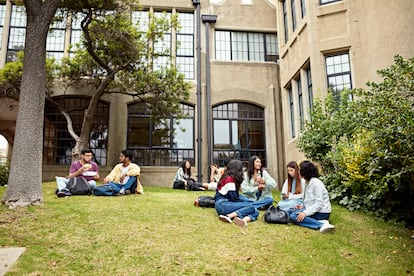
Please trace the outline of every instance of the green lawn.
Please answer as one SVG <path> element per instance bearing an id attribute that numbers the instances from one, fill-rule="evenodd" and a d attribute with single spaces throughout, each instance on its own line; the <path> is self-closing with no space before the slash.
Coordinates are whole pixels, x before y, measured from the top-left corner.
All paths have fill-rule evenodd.
<path id="1" fill-rule="evenodd" d="M 9 271 L 7 275 L 294 275 L 406 275 L 414 272 L 414 241 L 409 230 L 380 221 L 360 213 L 352 213 L 341 207 L 334 205 L 330 222 L 336 226 L 335 233 L 326 234 L 294 225 L 267 225 L 261 219 L 262 211 L 257 222 L 251 223 L 243 232 L 238 226 L 226 224 L 218 220 L 214 209 L 195 208 L 192 203 L 198 194 L 214 194 L 210 192 L 196 192 L 144 186 L 145 194 L 113 197 L 77 196 L 58 198 L 54 195 L 55 183 L 51 182 L 43 184 L 45 204 L 39 207 L 12 210 L 0 205 L 0 247 L 26 247 L 26 251 Z M 0 197 L 4 192 L 6 187 L 0 187 Z"/>

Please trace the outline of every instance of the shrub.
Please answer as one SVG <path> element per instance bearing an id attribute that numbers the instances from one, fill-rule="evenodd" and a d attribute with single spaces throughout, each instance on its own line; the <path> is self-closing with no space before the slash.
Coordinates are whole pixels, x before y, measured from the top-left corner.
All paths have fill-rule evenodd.
<path id="1" fill-rule="evenodd" d="M 10 167 L 9 162 L 7 162 L 3 164 L 0 164 L 0 185 L 3 186 L 7 184 L 8 183 L 9 173 Z"/>
<path id="2" fill-rule="evenodd" d="M 383 78 L 381 83 L 368 83 L 368 90 L 356 89 L 342 92 L 339 99 L 328 95 L 326 101 L 317 103 L 311 114 L 311 122 L 306 124 L 305 129 L 299 139 L 298 146 L 305 155 L 322 165 L 325 174 L 325 180 L 332 198 L 352 211 L 358 209 L 372 212 L 379 217 L 390 220 L 403 221 L 407 223 L 414 223 L 414 134 L 414 68 L 414 58 L 404 59 L 400 56 L 396 56 L 394 65 L 387 69 L 378 71 Z M 349 93 L 354 95 L 355 101 L 349 101 Z"/>

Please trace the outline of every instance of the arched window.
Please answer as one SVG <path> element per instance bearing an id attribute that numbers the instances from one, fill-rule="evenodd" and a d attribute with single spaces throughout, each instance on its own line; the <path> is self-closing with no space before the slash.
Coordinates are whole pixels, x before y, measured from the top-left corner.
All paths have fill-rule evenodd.
<path id="1" fill-rule="evenodd" d="M 70 135 L 68 131 L 66 118 L 60 112 L 56 105 L 50 102 L 46 101 L 45 108 L 43 162 L 46 165 L 67 165 L 71 164 L 71 150 L 75 145 L 75 141 Z M 94 153 L 94 161 L 101 166 L 106 166 L 107 150 L 107 140 L 109 113 L 109 104 L 102 101 L 100 101 L 97 107 L 91 130 L 89 147 Z M 55 97 L 54 101 L 58 103 L 71 117 L 74 131 L 79 135 L 81 130 L 84 112 L 87 109 L 90 99 L 86 97 L 73 97 Z"/>
<path id="2" fill-rule="evenodd" d="M 143 104 L 130 104 L 128 107 L 128 125 L 127 148 L 134 151 L 134 161 L 140 165 L 149 166 L 177 166 L 184 160 L 188 160 L 193 164 L 195 163 L 194 140 L 194 107 L 186 104 L 181 104 L 182 112 L 186 114 L 186 118 L 178 119 L 174 116 L 164 119 L 159 123 L 153 122 L 150 111 Z"/>
<path id="3" fill-rule="evenodd" d="M 262 161 L 264 166 L 266 165 L 265 138 L 265 132 L 264 113 L 263 108 L 247 103 L 226 103 L 213 107 L 213 162 L 222 165 L 225 158 L 234 158 L 246 162 L 250 156 L 257 155 L 263 157 Z"/>

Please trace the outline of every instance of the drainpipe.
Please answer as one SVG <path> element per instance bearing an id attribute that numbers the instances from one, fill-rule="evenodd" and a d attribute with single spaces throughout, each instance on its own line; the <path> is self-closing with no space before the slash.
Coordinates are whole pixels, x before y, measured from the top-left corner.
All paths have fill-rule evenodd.
<path id="1" fill-rule="evenodd" d="M 193 6 L 197 7 L 196 8 L 196 43 L 197 65 L 197 89 L 196 93 L 197 101 L 197 156 L 197 178 L 198 182 L 202 182 L 202 122 L 202 112 L 201 104 L 202 106 L 201 87 L 201 42 L 200 35 L 201 37 L 200 14 L 200 0 L 192 0 Z"/>
<path id="2" fill-rule="evenodd" d="M 208 156 L 208 164 L 212 164 L 212 154 L 213 150 L 212 139 L 212 126 L 211 103 L 211 88 L 210 65 L 210 46 L 209 41 L 210 27 L 210 23 L 216 23 L 217 15 L 202 15 L 201 20 L 205 24 L 206 50 L 206 102 L 207 110 L 206 114 L 207 124 L 207 134 Z"/>

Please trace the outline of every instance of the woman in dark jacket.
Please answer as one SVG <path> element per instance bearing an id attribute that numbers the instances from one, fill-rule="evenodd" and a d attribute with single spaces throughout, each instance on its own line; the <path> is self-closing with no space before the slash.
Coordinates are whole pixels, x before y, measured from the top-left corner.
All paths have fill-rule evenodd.
<path id="1" fill-rule="evenodd" d="M 255 206 L 253 206 L 251 202 L 241 200 L 239 196 L 239 192 L 241 184 L 243 181 L 243 166 L 241 161 L 234 159 L 228 163 L 226 171 L 219 181 L 215 196 L 215 207 L 220 220 L 224 222 L 231 223 L 234 221 L 238 226 L 246 227 L 248 222 L 256 220 L 259 214 L 259 212 Z"/>

